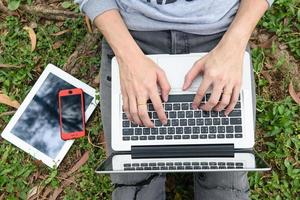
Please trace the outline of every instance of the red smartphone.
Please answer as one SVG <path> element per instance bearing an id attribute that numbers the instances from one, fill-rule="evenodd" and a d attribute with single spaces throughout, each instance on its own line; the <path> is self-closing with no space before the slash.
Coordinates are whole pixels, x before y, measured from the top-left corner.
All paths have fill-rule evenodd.
<path id="1" fill-rule="evenodd" d="M 61 134 L 61 138 L 64 140 L 69 140 L 79 138 L 85 136 L 85 119 L 84 102 L 83 93 L 82 89 L 78 88 L 74 88 L 76 89 L 72 89 L 60 90 L 58 96 L 59 112 L 60 130 Z"/>

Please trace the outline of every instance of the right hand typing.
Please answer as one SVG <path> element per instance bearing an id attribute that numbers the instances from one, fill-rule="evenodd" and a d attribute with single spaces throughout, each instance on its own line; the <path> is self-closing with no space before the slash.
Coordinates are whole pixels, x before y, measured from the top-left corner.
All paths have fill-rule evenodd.
<path id="1" fill-rule="evenodd" d="M 123 102 L 123 109 L 127 116 L 129 120 L 137 124 L 146 126 L 150 128 L 155 127 L 148 114 L 147 104 L 147 100 L 150 99 L 159 118 L 163 125 L 167 123 L 167 118 L 165 113 L 157 86 L 159 86 L 161 90 L 161 94 L 163 101 L 167 102 L 169 93 L 171 88 L 164 71 L 155 63 L 151 59 L 144 55 L 139 55 L 134 57 L 131 57 L 130 61 L 123 61 L 117 58 L 119 64 L 120 74 L 120 78 L 121 90 Z"/>

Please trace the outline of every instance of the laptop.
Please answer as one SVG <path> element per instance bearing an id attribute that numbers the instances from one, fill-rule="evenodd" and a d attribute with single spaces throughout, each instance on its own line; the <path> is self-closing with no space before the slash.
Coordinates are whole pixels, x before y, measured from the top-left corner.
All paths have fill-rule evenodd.
<path id="1" fill-rule="evenodd" d="M 205 55 L 206 53 L 168 55 L 167 54 L 147 55 L 164 70 L 171 86 L 171 90 L 169 94 L 168 102 L 162 103 L 169 121 L 166 125 L 162 125 L 150 101 L 147 102 L 148 111 L 151 119 L 155 124 L 155 128 L 149 128 L 137 125 L 129 121 L 122 109 L 122 99 L 120 85 L 119 69 L 118 64 L 115 58 L 112 59 L 112 114 L 111 118 L 112 122 L 112 148 L 114 153 L 98 166 L 96 170 L 97 173 L 126 173 L 149 172 L 185 172 L 218 171 L 257 171 L 270 170 L 270 167 L 253 151 L 255 134 L 254 121 L 254 106 L 252 101 L 253 97 L 251 81 L 251 65 L 249 53 L 245 52 L 243 67 L 243 80 L 238 102 L 232 112 L 227 116 L 224 115 L 224 111 L 212 111 L 194 110 L 191 105 L 197 90 L 203 78 L 199 75 L 188 90 L 182 92 L 182 87 L 184 80 L 184 76 L 196 61 Z M 204 104 L 209 98 L 212 90 L 210 88 L 202 100 Z"/>

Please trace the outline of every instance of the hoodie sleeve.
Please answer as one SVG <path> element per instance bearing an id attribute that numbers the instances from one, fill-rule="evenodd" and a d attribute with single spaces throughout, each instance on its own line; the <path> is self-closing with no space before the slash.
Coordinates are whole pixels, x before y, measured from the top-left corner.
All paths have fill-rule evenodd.
<path id="1" fill-rule="evenodd" d="M 113 9 L 119 9 L 115 0 L 74 0 L 75 3 L 79 4 L 80 8 L 80 10 L 86 14 L 92 21 L 99 15 L 100 15 L 106 11 Z"/>
<path id="2" fill-rule="evenodd" d="M 267 0 L 268 4 L 269 4 L 269 8 L 270 8 L 274 1 L 275 0 Z"/>

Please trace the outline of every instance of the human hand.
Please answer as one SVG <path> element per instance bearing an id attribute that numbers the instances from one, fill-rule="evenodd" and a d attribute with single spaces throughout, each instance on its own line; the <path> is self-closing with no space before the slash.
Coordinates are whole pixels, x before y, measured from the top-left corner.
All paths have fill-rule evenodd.
<path id="1" fill-rule="evenodd" d="M 234 45 L 228 45 L 223 43 L 219 43 L 214 49 L 202 58 L 195 62 L 193 66 L 186 75 L 183 87 L 183 91 L 189 88 L 193 81 L 200 73 L 203 74 L 203 78 L 199 88 L 193 102 L 193 108 L 196 109 L 198 108 L 207 90 L 212 86 L 212 93 L 208 101 L 202 106 L 199 108 L 204 110 L 209 111 L 213 109 L 216 111 L 220 111 L 226 108 L 225 115 L 227 115 L 233 110 L 236 103 L 237 103 L 241 86 L 242 74 L 242 66 L 243 62 L 244 50 L 240 48 L 235 48 Z"/>
<path id="2" fill-rule="evenodd" d="M 143 54 L 139 54 L 132 57 L 126 61 L 117 58 L 120 68 L 120 80 L 123 103 L 123 109 L 127 116 L 129 120 L 134 122 L 140 125 L 144 125 L 148 127 L 154 127 L 154 125 L 150 118 L 148 114 L 147 104 L 147 100 L 150 99 L 159 118 L 163 125 L 167 123 L 167 119 L 158 90 L 157 85 L 159 85 L 161 89 L 161 93 L 162 97 L 165 102 L 168 100 L 168 95 L 171 88 L 164 71 L 155 63 L 149 58 Z"/>

